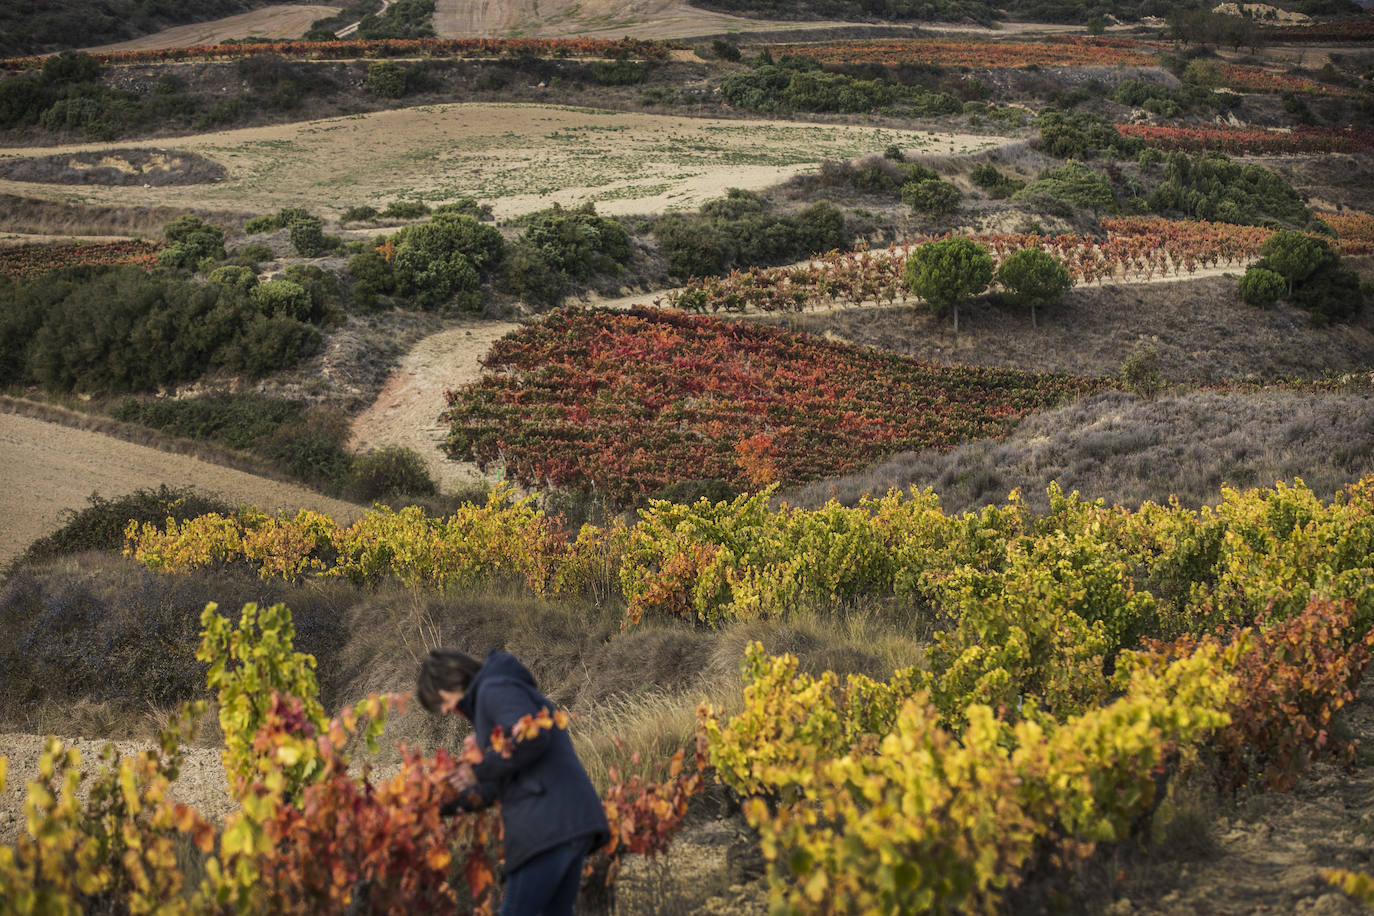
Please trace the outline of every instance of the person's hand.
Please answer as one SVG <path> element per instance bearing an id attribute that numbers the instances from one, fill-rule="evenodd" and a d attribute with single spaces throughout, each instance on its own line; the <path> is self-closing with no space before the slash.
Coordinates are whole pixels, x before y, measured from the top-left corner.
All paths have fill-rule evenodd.
<path id="1" fill-rule="evenodd" d="M 452 784 L 461 792 L 466 790 L 476 785 L 477 781 L 472 765 L 465 761 L 460 764 L 451 780 Z"/>
<path id="2" fill-rule="evenodd" d="M 469 734 L 465 740 L 463 749 L 458 758 L 461 762 L 470 766 L 481 762 L 484 756 L 476 741 L 475 736 Z"/>

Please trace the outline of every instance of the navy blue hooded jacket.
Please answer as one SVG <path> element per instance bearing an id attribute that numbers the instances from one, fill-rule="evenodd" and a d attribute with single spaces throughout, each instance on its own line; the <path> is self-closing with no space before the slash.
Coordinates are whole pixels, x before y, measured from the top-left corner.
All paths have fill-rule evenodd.
<path id="1" fill-rule="evenodd" d="M 609 828 L 600 798 L 577 757 L 567 730 L 556 728 L 541 730 L 536 736 L 510 744 L 508 758 L 490 748 L 492 732 L 498 725 L 508 740 L 516 722 L 545 708 L 551 713 L 557 708 L 537 688 L 533 676 L 513 655 L 492 649 L 458 703 L 458 709 L 472 721 L 476 740 L 485 757 L 473 767 L 483 802 L 500 801 L 504 828 L 505 871 L 513 871 L 538 854 L 581 837 L 592 837 L 592 850 L 610 841 Z"/>

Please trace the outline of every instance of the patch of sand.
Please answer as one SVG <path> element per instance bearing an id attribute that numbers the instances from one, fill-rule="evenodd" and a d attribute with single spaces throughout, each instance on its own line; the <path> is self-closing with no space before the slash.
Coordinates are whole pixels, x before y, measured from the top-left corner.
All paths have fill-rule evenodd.
<path id="1" fill-rule="evenodd" d="M 38 538 L 51 533 L 62 524 L 64 511 L 84 509 L 92 492 L 111 499 L 144 488 L 192 486 L 204 494 L 216 493 L 230 502 L 252 504 L 266 511 L 313 509 L 327 514 L 343 525 L 356 520 L 364 510 L 357 505 L 327 497 L 308 489 L 263 478 L 183 455 L 176 455 L 93 432 L 8 413 L 0 413 L 0 467 L 5 468 L 5 486 L 0 487 L 0 565 L 7 564 Z"/>
<path id="2" fill-rule="evenodd" d="M 691 209 L 733 187 L 759 190 L 816 167 L 821 161 L 880 151 L 894 143 L 912 153 L 954 155 L 1008 143 L 1000 137 L 774 120 L 730 121 L 527 104 L 466 103 L 428 106 L 200 135 L 175 141 L 176 150 L 196 152 L 223 165 L 229 175 L 220 182 L 174 188 L 82 186 L 0 181 L 0 191 L 29 197 L 100 204 L 147 205 L 174 203 L 193 208 L 269 212 L 291 205 L 334 216 L 350 205 L 384 206 L 400 197 L 435 204 L 470 196 L 493 204 L 497 217 L 507 218 L 560 203 L 566 206 L 594 202 L 601 213 L 619 215 Z M 116 145 L 95 143 L 46 148 L 0 149 L 0 157 L 108 152 Z M 166 139 L 118 143 L 121 149 L 170 146 Z"/>
<path id="3" fill-rule="evenodd" d="M 334 16 L 342 8 L 336 6 L 288 4 L 272 6 L 250 12 L 211 21 L 175 27 L 123 42 L 92 47 L 84 50 L 91 51 L 114 51 L 177 48 L 218 43 L 231 38 L 250 38 L 268 40 L 301 38 L 315 20 Z"/>

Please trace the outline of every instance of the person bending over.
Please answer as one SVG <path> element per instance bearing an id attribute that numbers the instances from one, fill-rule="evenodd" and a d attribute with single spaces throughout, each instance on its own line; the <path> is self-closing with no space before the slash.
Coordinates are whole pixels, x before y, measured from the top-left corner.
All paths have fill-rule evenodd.
<path id="1" fill-rule="evenodd" d="M 472 722 L 474 733 L 465 740 L 469 759 L 480 753 L 480 760 L 464 771 L 462 793 L 440 811 L 449 817 L 459 810 L 475 810 L 499 801 L 504 828 L 504 886 L 499 916 L 572 916 L 586 855 L 610 841 L 609 827 L 600 798 L 576 754 L 566 729 L 551 725 L 516 741 L 512 737 L 523 717 L 555 713 L 555 705 L 540 692 L 530 671 L 509 653 L 491 649 L 483 662 L 454 649 L 435 649 L 422 661 L 417 679 L 417 698 L 428 711 L 443 715 L 461 714 Z M 500 747 L 493 747 L 493 733 L 501 735 Z"/>

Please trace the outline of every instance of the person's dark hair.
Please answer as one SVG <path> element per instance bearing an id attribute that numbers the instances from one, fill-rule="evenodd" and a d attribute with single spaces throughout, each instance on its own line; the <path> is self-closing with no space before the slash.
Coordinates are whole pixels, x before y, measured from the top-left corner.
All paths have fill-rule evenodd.
<path id="1" fill-rule="evenodd" d="M 433 713 L 440 713 L 442 701 L 439 690 L 466 691 L 473 678 L 483 663 L 468 655 L 453 649 L 440 648 L 431 650 L 421 663 L 417 678 L 417 697 L 424 708 Z"/>

